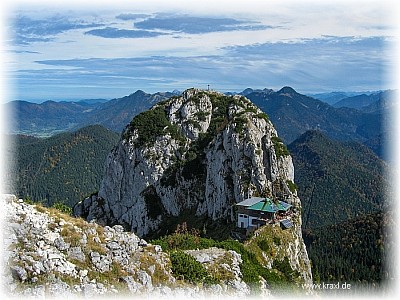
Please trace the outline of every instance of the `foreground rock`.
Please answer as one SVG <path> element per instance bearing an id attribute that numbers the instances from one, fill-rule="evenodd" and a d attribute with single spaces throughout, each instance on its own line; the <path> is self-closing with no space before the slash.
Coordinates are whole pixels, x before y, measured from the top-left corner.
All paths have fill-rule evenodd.
<path id="1" fill-rule="evenodd" d="M 55 296 L 64 298 L 75 295 L 87 297 L 103 295 L 142 295 L 163 296 L 168 297 L 175 296 L 196 297 L 207 294 L 244 296 L 250 294 L 250 289 L 242 280 L 239 265 L 241 261 L 240 255 L 235 252 L 217 249 L 187 251 L 213 273 L 223 271 L 225 278 L 220 283 L 207 286 L 190 284 L 177 279 L 171 271 L 171 262 L 168 253 L 163 252 L 160 246 L 150 244 L 132 233 L 124 231 L 122 226 L 104 227 L 65 215 L 56 210 L 27 204 L 11 195 L 7 195 L 2 198 L 1 204 L 6 211 L 6 225 L 3 230 L 4 234 L 3 256 L 5 268 L 3 276 L 4 289 L 8 294 L 16 296 Z"/>

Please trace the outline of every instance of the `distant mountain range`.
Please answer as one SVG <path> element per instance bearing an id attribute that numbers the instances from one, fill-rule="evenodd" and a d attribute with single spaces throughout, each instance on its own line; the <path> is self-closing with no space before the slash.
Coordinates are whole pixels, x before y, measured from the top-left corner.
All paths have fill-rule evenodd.
<path id="1" fill-rule="evenodd" d="M 75 102 L 63 102 L 47 101 L 40 104 L 32 103 L 25 101 L 13 101 L 4 105 L 6 111 L 10 112 L 11 117 L 9 119 L 9 127 L 11 131 L 10 134 L 22 134 L 38 136 L 48 136 L 65 131 L 72 130 L 80 123 L 83 118 L 99 104 L 97 103 Z"/>
<path id="2" fill-rule="evenodd" d="M 375 105 L 377 109 L 370 112 L 365 112 L 351 108 L 344 107 L 336 108 L 319 100 L 300 94 L 290 87 L 285 87 L 276 92 L 270 90 L 256 91 L 245 96 L 267 113 L 277 129 L 280 136 L 286 143 L 290 143 L 308 130 L 319 130 L 331 138 L 344 141 L 358 141 L 367 145 L 373 144 L 375 150 L 378 155 L 382 155 L 381 145 L 369 141 L 377 141 L 379 136 L 381 137 L 387 135 L 382 125 L 386 117 L 385 110 L 379 104 Z"/>
<path id="3" fill-rule="evenodd" d="M 332 106 L 322 101 L 301 94 L 289 87 L 285 87 L 276 92 L 270 89 L 255 89 L 248 88 L 238 94 L 245 96 L 266 112 L 277 129 L 280 136 L 286 143 L 290 143 L 308 130 L 320 130 L 333 139 L 342 140 L 354 140 L 365 144 L 382 157 L 384 153 L 382 147 L 385 143 L 388 133 L 382 124 L 386 121 L 388 111 L 393 105 L 393 90 L 366 95 L 359 95 L 343 98 Z M 36 104 L 23 101 L 15 101 L 5 104 L 6 108 L 13 111 L 15 117 L 10 119 L 12 133 L 40 136 L 49 136 L 64 131 L 73 131 L 88 125 L 99 124 L 113 131 L 120 133 L 134 116 L 163 100 L 181 94 L 177 91 L 151 94 L 139 90 L 131 95 L 106 101 L 100 99 L 84 100 L 77 102 L 61 102 L 47 101 L 41 104 Z"/>
<path id="4" fill-rule="evenodd" d="M 352 97 L 364 94 L 367 95 L 375 94 L 380 92 L 381 91 L 377 91 L 371 92 L 372 91 L 366 92 L 356 92 L 350 91 L 352 92 L 337 91 L 333 91 L 335 92 L 318 93 L 314 94 L 308 94 L 306 95 L 319 100 L 320 100 L 329 104 L 332 105 L 346 98 Z"/>
<path id="5" fill-rule="evenodd" d="M 337 108 L 342 107 L 354 108 L 366 112 L 376 112 L 381 109 L 385 109 L 390 107 L 394 104 L 395 94 L 394 96 L 395 91 L 387 90 L 387 91 L 375 93 L 369 95 L 363 94 L 351 97 L 345 98 L 333 104 L 333 107 Z"/>
<path id="6" fill-rule="evenodd" d="M 175 95 L 177 94 L 169 92 L 161 93 L 149 94 L 139 90 L 128 96 L 111 100 L 98 106 L 85 117 L 78 126 L 85 126 L 95 124 L 99 124 L 113 131 L 120 133 L 125 126 L 131 121 L 133 117 L 143 111 L 148 109 L 156 103 Z"/>
<path id="7" fill-rule="evenodd" d="M 11 112 L 14 118 L 10 118 L 10 126 L 12 134 L 22 134 L 38 136 L 50 136 L 65 131 L 72 131 L 89 125 L 98 124 L 119 133 L 131 120 L 137 114 L 149 108 L 156 103 L 162 100 L 177 95 L 169 92 L 163 93 L 148 94 L 139 90 L 131 95 L 106 101 L 99 99 L 82 100 L 77 102 L 59 102 L 49 101 L 39 104 L 22 101 L 13 101 L 5 104 L 5 109 Z"/>
<path id="8" fill-rule="evenodd" d="M 354 96 L 358 95 L 357 93 L 339 92 L 329 92 L 327 93 L 309 94 L 308 96 L 319 100 L 329 104 L 332 105 L 343 99 Z"/>

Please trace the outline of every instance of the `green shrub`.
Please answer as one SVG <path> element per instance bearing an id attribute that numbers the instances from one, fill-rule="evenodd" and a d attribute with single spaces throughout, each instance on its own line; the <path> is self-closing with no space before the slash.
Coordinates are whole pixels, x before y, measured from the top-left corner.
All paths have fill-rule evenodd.
<path id="1" fill-rule="evenodd" d="M 234 120 L 235 124 L 236 124 L 235 129 L 234 129 L 236 133 L 242 134 L 244 129 L 246 128 L 247 124 L 247 119 L 245 118 L 240 117 L 236 117 Z"/>
<path id="2" fill-rule="evenodd" d="M 283 142 L 279 137 L 273 136 L 271 139 L 274 145 L 274 147 L 277 158 L 286 156 L 290 155 L 290 154 L 286 146 Z"/>
<path id="3" fill-rule="evenodd" d="M 266 240 L 259 240 L 257 243 L 261 250 L 265 251 L 266 252 L 270 251 L 270 246 Z"/>
<path id="4" fill-rule="evenodd" d="M 204 249 L 209 248 L 217 245 L 217 242 L 212 239 L 207 238 L 203 238 L 197 235 L 194 235 L 188 232 L 186 233 L 176 233 L 151 241 L 152 244 L 157 244 L 161 246 L 164 251 L 179 250 L 183 250 Z"/>
<path id="5" fill-rule="evenodd" d="M 178 250 L 170 253 L 170 257 L 172 266 L 172 271 L 175 276 L 176 277 L 192 283 L 196 283 L 203 282 L 208 276 L 209 278 L 207 271 L 204 266 L 200 263 L 193 257 L 191 255 L 187 254 L 180 250 Z"/>
<path id="6" fill-rule="evenodd" d="M 297 189 L 298 188 L 296 184 L 290 180 L 287 180 L 286 182 L 289 189 L 293 194 Z"/>
<path id="7" fill-rule="evenodd" d="M 297 278 L 301 275 L 300 274 L 298 271 L 294 271 L 290 265 L 288 258 L 289 257 L 285 257 L 282 261 L 279 261 L 275 260 L 273 264 L 273 268 L 278 270 L 283 273 L 283 274 L 288 282 L 292 282 Z"/>
<path id="8" fill-rule="evenodd" d="M 269 122 L 269 118 L 267 114 L 264 112 L 260 112 L 262 113 L 259 113 L 255 116 L 262 119 L 263 119 L 268 122 Z"/>
<path id="9" fill-rule="evenodd" d="M 259 282 L 259 275 L 258 266 L 256 265 L 254 265 L 250 262 L 246 260 L 240 265 L 240 269 L 243 277 L 242 276 L 243 281 L 247 283 L 247 284 L 251 284 L 254 289 L 255 286 L 253 285 Z"/>
<path id="10" fill-rule="evenodd" d="M 246 108 L 244 112 L 248 112 L 256 114 L 257 112 L 257 108 L 256 107 L 252 107 L 250 106 Z"/>
<path id="11" fill-rule="evenodd" d="M 281 244 L 281 239 L 279 237 L 275 236 L 273 238 L 273 242 L 278 246 L 282 245 Z"/>
<path id="12" fill-rule="evenodd" d="M 71 215 L 72 213 L 72 208 L 68 206 L 64 203 L 60 202 L 57 202 L 53 204 L 52 207 L 58 210 L 63 213 L 68 214 L 66 215 Z"/>
<path id="13" fill-rule="evenodd" d="M 27 196 L 23 199 L 24 203 L 32 205 L 36 203 L 28 196 Z"/>
<path id="14" fill-rule="evenodd" d="M 281 276 L 278 275 L 275 271 L 264 268 L 260 269 L 258 269 L 260 276 L 261 276 L 266 280 L 268 284 L 271 288 L 272 289 L 276 288 L 281 287 L 286 284 L 287 284 L 287 280 Z"/>
<path id="15" fill-rule="evenodd" d="M 198 111 L 200 112 L 195 113 L 195 115 L 198 119 L 200 121 L 206 121 L 207 117 L 209 114 L 209 112 L 202 111 Z"/>
<path id="16" fill-rule="evenodd" d="M 135 144 L 139 147 L 143 145 L 154 143 L 157 137 L 169 133 L 171 137 L 177 140 L 182 140 L 183 138 L 177 126 L 173 124 L 168 120 L 167 115 L 163 106 L 159 105 L 152 109 L 141 113 L 134 118 L 129 125 L 129 129 L 125 138 L 127 138 L 132 131 L 136 129 L 138 132 L 138 137 Z"/>
<path id="17" fill-rule="evenodd" d="M 264 269 L 258 261 L 254 253 L 248 251 L 244 246 L 244 245 L 237 241 L 233 240 L 224 240 L 226 241 L 219 242 L 217 246 L 218 247 L 228 250 L 232 250 L 240 254 L 243 261 L 240 267 L 242 274 L 243 278 L 242 278 L 245 283 L 251 284 L 253 288 L 258 288 L 257 284 L 259 281 L 260 269 Z"/>

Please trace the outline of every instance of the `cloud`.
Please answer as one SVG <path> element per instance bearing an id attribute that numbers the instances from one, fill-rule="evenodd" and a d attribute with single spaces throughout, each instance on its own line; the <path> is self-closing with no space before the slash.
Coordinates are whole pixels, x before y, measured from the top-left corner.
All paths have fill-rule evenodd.
<path id="1" fill-rule="evenodd" d="M 183 16 L 172 16 L 168 17 L 155 17 L 134 23 L 135 27 L 144 30 L 164 30 L 192 34 L 197 34 L 226 31 L 249 30 L 261 30 L 271 28 L 271 26 L 262 25 L 258 23 L 242 21 L 230 18 L 217 18 L 205 17 Z"/>
<path id="2" fill-rule="evenodd" d="M 134 20 L 143 18 L 147 18 L 151 16 L 147 14 L 125 13 L 122 13 L 124 14 L 117 15 L 116 18 L 122 20 Z"/>
<path id="3" fill-rule="evenodd" d="M 384 76 L 390 62 L 381 54 L 387 42 L 385 38 L 379 37 L 360 38 L 352 37 L 337 37 L 325 36 L 319 39 L 302 39 L 295 42 L 266 43 L 243 46 L 224 47 L 218 55 L 188 56 L 158 56 L 106 59 L 94 58 L 90 59 L 46 60 L 36 61 L 42 65 L 52 66 L 58 70 L 48 69 L 29 76 L 36 82 L 31 85 L 38 87 L 42 84 L 40 78 L 58 78 L 67 86 L 71 83 L 87 82 L 94 86 L 134 87 L 151 90 L 183 89 L 194 86 L 206 86 L 209 82 L 215 89 L 226 90 L 238 90 L 246 86 L 251 86 L 257 88 L 278 88 L 286 85 L 290 85 L 296 88 L 300 87 L 299 91 L 308 92 L 324 90 L 335 90 L 345 88 L 346 90 L 381 89 L 384 84 Z M 63 67 L 66 71 L 62 72 Z"/>
<path id="4" fill-rule="evenodd" d="M 213 89 L 224 91 L 242 91 L 245 87 L 278 89 L 287 84 L 304 93 L 320 91 L 347 90 L 377 90 L 385 88 L 385 73 L 390 66 L 389 58 L 384 55 L 385 50 L 391 42 L 391 38 L 383 37 L 322 36 L 318 38 L 306 38 L 282 42 L 270 42 L 220 48 L 211 55 L 194 55 L 191 51 L 171 54 L 155 56 L 120 57 L 114 58 L 61 59 L 53 60 L 37 58 L 35 70 L 19 70 L 14 73 L 21 99 L 28 99 L 34 95 L 42 95 L 44 91 L 57 97 L 72 95 L 77 98 L 88 97 L 112 98 L 131 93 L 136 89 L 142 89 L 151 92 L 178 89 L 182 90 L 191 87 L 206 88 L 209 83 Z M 100 29 L 96 32 L 86 33 L 110 38 L 125 37 L 133 38 L 146 37 L 154 31 L 146 30 L 126 30 L 109 27 Z M 159 31 L 152 33 L 159 36 Z"/>
<path id="5" fill-rule="evenodd" d="M 302 86 L 304 90 L 332 90 L 343 88 L 350 90 L 364 89 L 368 86 L 372 89 L 381 89 L 386 79 L 386 75 L 389 71 L 392 58 L 385 54 L 385 49 L 391 44 L 390 39 L 383 37 L 346 37 L 324 36 L 316 39 L 301 39 L 295 42 L 264 43 L 251 45 L 226 47 L 227 56 L 236 58 L 238 62 L 245 60 L 259 66 L 260 70 L 264 69 L 272 70 L 279 77 L 289 85 Z"/>
<path id="6" fill-rule="evenodd" d="M 15 53 L 20 54 L 24 53 L 29 54 L 40 54 L 40 52 L 36 51 L 19 50 L 11 50 L 9 51 Z"/>
<path id="7" fill-rule="evenodd" d="M 95 97 L 103 92 L 111 97 L 110 92 L 113 88 L 114 97 L 130 93 L 135 89 L 143 89 L 147 91 L 161 91 L 177 89 L 185 89 L 189 87 L 202 87 L 206 88 L 208 83 L 212 84 L 212 87 L 221 89 L 241 85 L 240 81 L 247 77 L 242 68 L 223 60 L 218 56 L 200 56 L 186 57 L 150 56 L 152 57 L 132 58 L 100 59 L 95 58 L 87 59 L 53 60 L 37 61 L 37 63 L 52 67 L 31 71 L 18 71 L 19 91 L 23 93 L 35 94 L 32 89 L 39 90 L 47 90 L 53 86 L 57 86 L 63 90 L 68 90 L 67 94 L 71 93 L 76 85 L 85 85 L 93 87 L 91 91 Z"/>
<path id="8" fill-rule="evenodd" d="M 91 35 L 106 38 L 147 38 L 154 37 L 162 35 L 165 35 L 165 33 L 158 32 L 152 31 L 140 30 L 136 30 L 120 29 L 112 27 L 105 27 L 107 28 L 95 29 L 85 32 L 86 35 Z"/>
<path id="9" fill-rule="evenodd" d="M 30 45 L 31 43 L 40 42 L 49 42 L 54 41 L 54 38 L 44 37 L 31 37 L 21 34 L 16 33 L 16 34 L 13 35 L 13 44 L 18 45 Z"/>
<path id="10" fill-rule="evenodd" d="M 228 18 L 211 18 L 203 17 L 181 16 L 156 17 L 148 18 L 150 15 L 140 14 L 134 14 L 128 13 L 116 16 L 116 18 L 123 20 L 134 20 L 140 18 L 147 18 L 146 20 L 141 21 L 134 23 L 134 29 L 121 29 L 113 27 L 110 27 L 95 29 L 85 32 L 87 34 L 107 38 L 148 38 L 163 35 L 180 33 L 195 34 L 227 31 L 250 30 L 259 30 L 269 28 L 271 27 L 252 22 L 251 23 Z"/>
<path id="11" fill-rule="evenodd" d="M 297 57 L 302 57 L 312 59 L 316 56 L 328 56 L 332 57 L 339 56 L 345 56 L 349 54 L 366 55 L 375 55 L 377 50 L 379 51 L 388 46 L 390 39 L 383 37 L 352 37 L 322 36 L 321 38 L 307 39 L 298 39 L 293 41 L 269 43 L 270 42 L 241 46 L 231 46 L 223 48 L 226 50 L 232 55 L 242 56 L 243 55 L 261 56 L 270 55 L 289 58 L 294 56 Z"/>
<path id="12" fill-rule="evenodd" d="M 14 37 L 14 44 L 19 45 L 28 45 L 35 42 L 49 42 L 53 41 L 56 35 L 70 30 L 98 27 L 104 25 L 97 23 L 88 23 L 81 20 L 73 20 L 61 15 L 57 15 L 43 19 L 33 19 L 29 17 L 21 15 L 17 15 L 12 23 L 12 30 Z"/>

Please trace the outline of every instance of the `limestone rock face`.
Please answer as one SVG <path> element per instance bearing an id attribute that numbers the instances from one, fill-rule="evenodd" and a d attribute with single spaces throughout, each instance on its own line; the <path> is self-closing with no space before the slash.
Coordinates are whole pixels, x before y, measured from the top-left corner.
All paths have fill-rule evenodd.
<path id="1" fill-rule="evenodd" d="M 216 92 L 191 89 L 186 91 L 179 97 L 174 97 L 155 105 L 152 109 L 139 115 L 126 127 L 119 143 L 109 154 L 105 164 L 105 173 L 99 192 L 76 205 L 74 209 L 75 214 L 105 225 L 120 224 L 142 237 L 158 230 L 165 220 L 173 216 L 178 216 L 184 212 L 217 220 L 234 221 L 235 215 L 233 209 L 234 205 L 250 196 L 263 195 L 282 199 L 295 205 L 301 206 L 295 191 L 290 191 L 288 181 L 293 181 L 294 173 L 291 156 L 278 151 L 283 145 L 278 140 L 276 131 L 266 115 L 246 98 L 242 96 L 226 96 Z"/>
<path id="2" fill-rule="evenodd" d="M 209 249 L 206 266 L 210 268 L 209 272 L 221 278 L 218 283 L 202 288 L 197 285 L 179 281 L 175 278 L 171 268 L 171 262 L 169 254 L 163 251 L 160 246 L 150 244 L 131 232 L 126 232 L 121 225 L 103 227 L 93 222 L 89 223 L 81 219 L 76 219 L 61 213 L 56 210 L 28 204 L 12 195 L 7 195 L 0 198 L 7 224 L 2 230 L 4 234 L 2 256 L 4 269 L 2 271 L 3 292 L 16 298 L 35 297 L 45 298 L 56 297 L 61 299 L 81 296 L 85 298 L 103 295 L 115 297 L 119 295 L 130 297 L 142 295 L 149 298 L 185 296 L 185 299 L 204 297 L 211 293 L 218 296 L 227 295 L 249 295 L 251 288 L 243 281 L 239 266 L 241 258 L 237 252 L 220 249 Z M 224 259 L 224 266 L 220 266 L 221 259 Z M 192 256 L 200 255 L 194 250 Z"/>
<path id="3" fill-rule="evenodd" d="M 236 222 L 235 204 L 251 196 L 265 196 L 293 204 L 297 229 L 290 239 L 290 249 L 281 249 L 290 260 L 291 267 L 300 272 L 305 282 L 310 282 L 311 278 L 310 264 L 301 234 L 301 203 L 294 186 L 294 170 L 291 156 L 279 138 L 275 129 L 265 113 L 243 96 L 227 96 L 216 92 L 190 89 L 178 97 L 174 97 L 157 104 L 147 111 L 135 117 L 125 129 L 117 146 L 111 152 L 106 160 L 104 178 L 98 193 L 77 204 L 74 209 L 75 214 L 104 225 L 122 224 L 125 229 L 135 232 L 138 236 L 143 237 L 163 229 L 173 217 L 203 218 L 214 221 Z"/>

